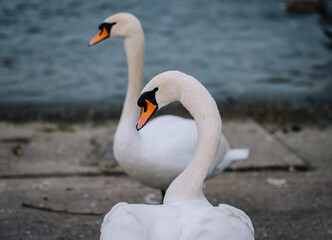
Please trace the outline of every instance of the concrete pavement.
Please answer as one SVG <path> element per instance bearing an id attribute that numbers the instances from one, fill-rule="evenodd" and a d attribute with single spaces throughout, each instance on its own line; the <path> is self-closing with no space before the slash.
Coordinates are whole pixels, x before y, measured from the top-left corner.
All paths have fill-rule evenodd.
<path id="1" fill-rule="evenodd" d="M 24 124 L 0 122 L 0 239 L 98 239 L 100 224 L 104 215 L 116 202 L 123 201 L 130 203 L 151 203 L 160 201 L 159 191 L 140 185 L 123 173 L 112 157 L 112 138 L 117 122 L 108 121 L 101 123 L 88 122 L 77 124 L 70 124 L 43 122 L 32 122 Z M 310 124 L 304 124 L 295 129 L 291 125 L 281 128 L 272 124 L 259 124 L 250 118 L 225 121 L 223 125 L 223 131 L 233 147 L 249 147 L 251 151 L 250 158 L 246 161 L 235 164 L 225 173 L 207 182 L 206 195 L 211 204 L 226 203 L 244 210 L 252 219 L 256 233 L 256 239 L 331 239 L 332 235 L 332 144 L 331 139 L 332 129 L 329 125 L 322 127 Z M 56 210 L 67 209 L 69 213 L 47 211 L 23 207 L 23 202 L 41 208 L 46 207 Z M 14 155 L 13 147 L 20 145 L 22 156 Z M 76 214 L 87 212 L 95 214 L 91 215 Z"/>

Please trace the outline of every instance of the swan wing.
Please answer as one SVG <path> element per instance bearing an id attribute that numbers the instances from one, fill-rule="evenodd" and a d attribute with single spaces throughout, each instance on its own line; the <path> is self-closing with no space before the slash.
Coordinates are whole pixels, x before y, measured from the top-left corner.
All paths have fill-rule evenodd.
<path id="1" fill-rule="evenodd" d="M 254 240 L 254 231 L 253 226 L 249 218 L 243 211 L 231 206 L 226 204 L 222 204 L 217 207 L 214 207 L 197 209 L 196 214 L 198 216 L 193 216 L 193 209 L 189 214 L 191 219 L 187 224 L 184 224 L 183 229 L 181 233 L 180 240 L 191 240 L 195 239 L 204 240 Z M 200 219 L 197 221 L 192 221 L 195 218 Z"/>
<path id="2" fill-rule="evenodd" d="M 194 154 L 197 141 L 197 129 L 195 123 L 192 119 L 186 119 L 181 117 L 169 115 L 166 115 L 153 119 L 150 124 L 143 129 L 142 134 L 143 140 L 149 149 L 145 151 L 150 153 L 155 151 L 159 156 L 152 161 L 159 164 L 165 169 L 172 170 L 170 169 L 176 170 L 178 175 L 188 165 Z M 229 166 L 233 161 L 246 159 L 249 154 L 249 149 L 231 149 L 227 140 L 224 135 L 221 135 L 221 141 L 217 157 L 210 169 L 208 178 L 219 173 Z M 162 162 L 158 162 L 158 159 L 162 159 L 161 155 L 168 157 Z M 150 140 L 154 138 L 154 142 Z"/>
<path id="3" fill-rule="evenodd" d="M 166 240 L 170 239 L 187 240 L 254 240 L 254 230 L 251 221 L 247 215 L 241 210 L 226 204 L 221 204 L 217 207 L 208 207 L 197 205 L 185 205 L 181 206 L 161 205 L 149 205 L 135 204 L 119 203 L 114 206 L 110 212 L 106 214 L 102 223 L 100 240 L 117 240 L 121 239 L 132 240 L 142 240 L 153 239 Z"/>
<path id="4" fill-rule="evenodd" d="M 112 208 L 110 212 L 105 215 L 103 223 L 102 223 L 100 240 L 154 240 L 156 239 L 161 240 L 178 239 L 181 231 L 181 226 L 178 220 L 181 216 L 181 211 L 177 210 L 177 208 L 172 206 L 136 204 L 118 203 Z"/>
<path id="5" fill-rule="evenodd" d="M 145 156 L 145 160 L 147 160 L 153 165 L 157 164 L 161 170 L 174 172 L 175 177 L 181 173 L 189 163 L 194 155 L 197 138 L 197 132 L 195 122 L 191 119 L 187 119 L 176 116 L 169 115 L 165 115 L 153 119 L 146 127 L 141 130 L 142 142 L 144 146 L 144 152 L 150 154 Z"/>
<path id="6" fill-rule="evenodd" d="M 122 202 L 120 202 L 113 207 L 105 216 L 101 228 L 101 233 L 100 240 L 117 240 L 121 239 L 132 240 L 142 240 L 147 239 L 142 222 L 136 212 L 132 209 L 132 205 Z"/>
<path id="7" fill-rule="evenodd" d="M 120 144 L 121 148 L 121 156 L 117 155 L 116 157 L 120 164 L 125 169 L 127 173 L 140 182 L 151 187 L 159 189 L 166 189 L 173 180 L 187 167 L 194 155 L 197 141 L 197 129 L 195 123 L 192 119 L 187 119 L 172 115 L 163 115 L 151 120 L 144 128 L 140 130 L 140 134 L 139 145 L 136 140 L 134 144 Z M 247 149 L 231 149 L 225 137 L 221 134 L 221 142 L 217 156 L 209 171 L 207 178 L 213 177 L 221 172 L 230 165 L 233 161 L 246 158 L 248 154 Z"/>
<path id="8" fill-rule="evenodd" d="M 246 213 L 240 209 L 234 207 L 227 204 L 218 204 L 220 205 L 216 208 L 221 212 L 226 213 L 228 217 L 228 221 L 234 230 L 235 229 L 238 234 L 239 238 L 229 238 L 232 239 L 240 239 L 253 240 L 254 238 L 254 228 L 252 223 L 250 219 Z M 236 236 L 236 234 L 233 235 Z"/>

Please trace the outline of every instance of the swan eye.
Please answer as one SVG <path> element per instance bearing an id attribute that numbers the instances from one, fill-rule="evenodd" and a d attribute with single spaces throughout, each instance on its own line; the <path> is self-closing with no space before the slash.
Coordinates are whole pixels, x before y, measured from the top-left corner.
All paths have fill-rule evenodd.
<path id="1" fill-rule="evenodd" d="M 111 23 L 107 23 L 103 22 L 105 23 L 100 24 L 98 28 L 99 28 L 99 31 L 100 29 L 102 33 L 103 29 L 107 29 L 106 30 L 110 35 L 110 33 L 112 26 L 113 26 L 117 23 L 115 22 Z"/>
<path id="2" fill-rule="evenodd" d="M 148 101 L 152 103 L 157 106 L 158 106 L 158 104 L 155 97 L 155 94 L 158 90 L 158 86 L 151 91 L 144 92 L 139 98 L 137 102 L 137 105 L 140 107 L 144 108 L 144 113 L 146 110 L 147 105 L 146 101 Z"/>
<path id="3" fill-rule="evenodd" d="M 149 91 L 142 93 L 137 102 L 137 105 L 142 108 L 141 115 L 139 120 L 136 126 L 136 129 L 139 130 L 144 127 L 144 125 L 148 122 L 151 117 L 158 109 L 158 104 L 155 97 L 155 94 L 158 90 L 158 88 L 155 88 L 151 91 Z"/>
<path id="4" fill-rule="evenodd" d="M 156 105 L 150 102 L 149 100 L 145 99 L 145 105 L 142 109 L 140 118 L 136 126 L 136 129 L 139 130 L 144 127 L 144 125 L 148 122 L 151 117 L 158 109 L 158 105 Z"/>
<path id="5" fill-rule="evenodd" d="M 91 46 L 96 44 L 110 37 L 111 34 L 110 33 L 112 26 L 116 24 L 115 22 L 113 23 L 103 23 L 98 27 L 100 31 L 98 33 L 89 43 L 88 46 Z"/>

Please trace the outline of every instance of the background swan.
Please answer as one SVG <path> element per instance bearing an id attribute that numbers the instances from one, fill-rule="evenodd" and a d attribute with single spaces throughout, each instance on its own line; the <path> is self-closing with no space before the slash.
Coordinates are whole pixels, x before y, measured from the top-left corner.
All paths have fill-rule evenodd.
<path id="1" fill-rule="evenodd" d="M 148 127 L 140 132 L 136 132 L 135 125 L 139 112 L 136 103 L 142 88 L 143 80 L 144 54 L 145 43 L 144 42 L 144 34 L 139 20 L 131 14 L 127 13 L 118 13 L 107 18 L 99 27 L 100 31 L 89 43 L 90 46 L 95 44 L 111 36 L 120 37 L 124 38 L 124 43 L 128 64 L 128 87 L 126 97 L 121 116 L 115 135 L 113 148 L 115 157 L 119 164 L 129 175 L 143 184 L 155 188 L 165 190 L 174 179 L 182 172 L 192 159 L 194 150 L 196 145 L 197 133 L 194 121 L 190 119 L 185 119 L 177 116 L 169 115 L 159 117 L 150 122 Z M 218 154 L 208 174 L 208 178 L 215 176 L 226 168 L 232 161 L 248 158 L 248 149 L 231 149 L 227 141 L 223 135 L 221 135 L 221 142 Z M 146 149 L 144 152 L 138 145 L 144 145 Z"/>
<path id="2" fill-rule="evenodd" d="M 158 75 L 148 83 L 138 101 L 138 105 L 142 107 L 142 113 L 138 125 L 138 129 L 142 128 L 156 109 L 160 108 L 173 101 L 180 101 L 195 119 L 197 125 L 198 137 L 196 149 L 192 160 L 182 173 L 171 183 L 166 193 L 163 205 L 151 205 L 118 203 L 104 218 L 101 229 L 101 240 L 124 239 L 128 240 L 135 239 L 191 239 L 211 240 L 215 239 L 230 240 L 249 240 L 254 239 L 254 230 L 250 219 L 243 211 L 226 204 L 221 204 L 217 207 L 213 207 L 207 200 L 202 192 L 202 185 L 217 154 L 219 149 L 221 129 L 221 119 L 215 102 L 207 90 L 193 77 L 177 71 L 170 71 Z M 144 152 L 150 150 L 149 146 L 142 142 L 137 145 Z"/>

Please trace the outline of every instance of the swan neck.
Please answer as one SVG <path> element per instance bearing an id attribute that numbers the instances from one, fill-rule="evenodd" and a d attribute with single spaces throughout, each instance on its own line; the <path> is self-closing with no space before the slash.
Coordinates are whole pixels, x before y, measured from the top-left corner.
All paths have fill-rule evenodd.
<path id="1" fill-rule="evenodd" d="M 196 148 L 193 159 L 188 166 L 172 183 L 167 191 L 164 203 L 167 204 L 177 204 L 201 202 L 209 204 L 202 192 L 202 185 L 215 158 L 219 149 L 222 124 L 221 123 L 221 118 L 218 109 L 214 100 L 208 91 L 197 81 L 191 81 L 181 86 L 181 95 L 179 100 L 183 105 L 192 115 L 196 123 L 198 135 Z"/>
<path id="2" fill-rule="evenodd" d="M 124 43 L 127 60 L 128 66 L 128 83 L 126 96 L 122 112 L 120 119 L 120 124 L 124 123 L 132 125 L 132 128 L 136 133 L 135 126 L 139 114 L 140 109 L 137 107 L 137 100 L 139 96 L 142 89 L 143 80 L 144 64 L 144 50 L 145 48 L 143 31 L 142 30 L 137 33 L 135 37 L 131 37 L 125 38 Z"/>

